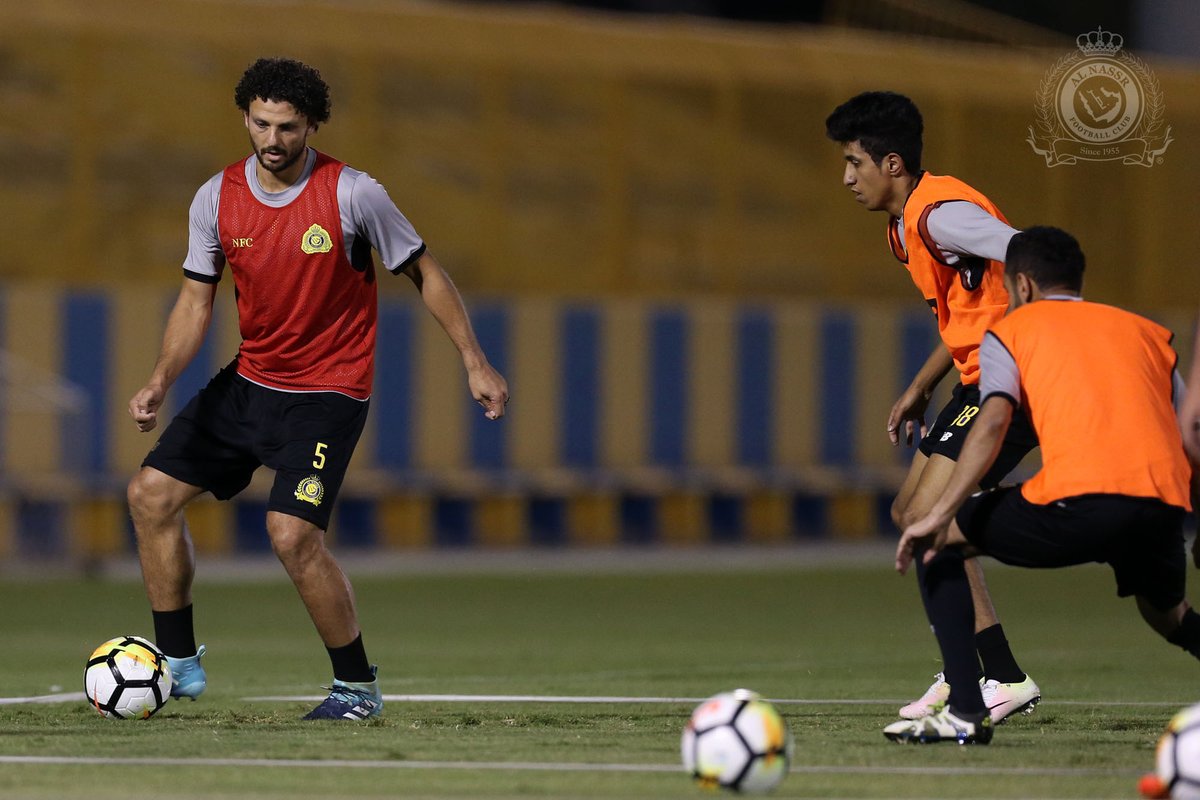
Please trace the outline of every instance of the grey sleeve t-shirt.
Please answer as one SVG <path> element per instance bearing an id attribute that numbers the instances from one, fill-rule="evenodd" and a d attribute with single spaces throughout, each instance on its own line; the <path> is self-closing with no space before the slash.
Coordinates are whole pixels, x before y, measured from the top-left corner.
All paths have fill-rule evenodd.
<path id="1" fill-rule="evenodd" d="M 406 217 L 399 211 L 382 185 L 366 173 L 344 165 L 338 179 L 337 197 L 344 241 L 348 256 L 366 245 L 378 252 L 384 267 L 395 274 L 425 253 L 425 244 Z M 196 280 L 212 283 L 219 281 L 226 261 L 220 242 L 217 222 L 222 173 L 217 173 L 198 189 L 189 211 L 189 237 L 188 250 L 183 266 L 186 275 Z M 245 159 L 246 181 L 256 199 L 269 206 L 282 207 L 293 201 L 305 188 L 316 160 L 316 151 L 309 148 L 305 168 L 296 183 L 281 192 L 273 193 L 264 191 L 257 178 L 254 156 Z"/>

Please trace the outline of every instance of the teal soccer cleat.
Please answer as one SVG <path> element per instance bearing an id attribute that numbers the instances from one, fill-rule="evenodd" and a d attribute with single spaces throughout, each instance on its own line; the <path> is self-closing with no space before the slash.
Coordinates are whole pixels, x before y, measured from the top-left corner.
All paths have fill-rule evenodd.
<path id="1" fill-rule="evenodd" d="M 186 697 L 194 701 L 206 689 L 206 673 L 200 662 L 201 657 L 206 653 L 205 645 L 200 645 L 197 652 L 194 656 L 179 658 L 165 656 L 171 668 L 171 697 L 180 698 Z"/>
<path id="2" fill-rule="evenodd" d="M 346 719 L 358 721 L 380 716 L 383 709 L 383 699 L 378 680 L 375 677 L 372 681 L 353 683 L 334 680 L 328 697 L 318 706 L 302 719 L 308 720 L 333 719 Z M 377 672 L 377 667 L 372 665 L 371 670 L 373 677 Z"/>

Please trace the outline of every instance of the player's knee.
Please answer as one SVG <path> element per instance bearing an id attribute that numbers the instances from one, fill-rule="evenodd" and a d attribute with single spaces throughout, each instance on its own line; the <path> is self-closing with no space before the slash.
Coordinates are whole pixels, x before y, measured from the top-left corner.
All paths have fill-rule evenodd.
<path id="1" fill-rule="evenodd" d="M 1143 595 L 1136 595 L 1137 606 L 1143 619 L 1152 629 L 1169 642 L 1176 643 L 1173 638 L 1177 636 L 1186 618 L 1190 607 L 1185 601 L 1162 608 Z M 1192 632 L 1200 635 L 1200 628 Z"/>
<path id="2" fill-rule="evenodd" d="M 311 546 L 305 538 L 292 532 L 282 531 L 278 532 L 272 532 L 269 538 L 274 553 L 282 562 L 286 563 L 303 558 L 305 553 L 311 550 Z"/>
<path id="3" fill-rule="evenodd" d="M 272 548 L 277 557 L 285 564 L 301 563 L 318 555 L 324 549 L 323 532 L 314 526 L 306 524 L 300 525 L 268 525 L 268 532 Z"/>
<path id="4" fill-rule="evenodd" d="M 927 509 L 915 507 L 910 504 L 898 510 L 893 505 L 893 520 L 898 529 L 902 531 L 909 526 L 923 518 L 927 514 Z"/>
<path id="5" fill-rule="evenodd" d="M 140 470 L 130 481 L 127 487 L 127 501 L 130 512 L 135 522 L 152 521 L 164 519 L 176 511 L 175 504 L 163 481 L 157 480 L 155 474 L 146 470 Z"/>
<path id="6" fill-rule="evenodd" d="M 905 504 L 898 499 L 893 501 L 890 510 L 892 522 L 898 529 L 903 530 L 904 526 L 904 522 Z"/>

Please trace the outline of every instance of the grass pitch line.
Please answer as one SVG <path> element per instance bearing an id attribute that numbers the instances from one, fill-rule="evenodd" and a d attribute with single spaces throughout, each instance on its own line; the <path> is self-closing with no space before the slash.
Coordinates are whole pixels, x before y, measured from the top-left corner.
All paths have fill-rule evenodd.
<path id="1" fill-rule="evenodd" d="M 6 705 L 29 704 L 47 704 L 67 702 L 85 702 L 87 698 L 85 692 L 68 692 L 26 697 L 0 697 L 0 706 Z"/>
<path id="2" fill-rule="evenodd" d="M 384 702 L 502 702 L 568 704 L 698 704 L 708 698 L 695 697 L 586 696 L 522 695 L 415 694 L 384 694 Z M 862 705 L 897 702 L 903 701 L 849 699 L 831 700 L 769 699 L 769 702 L 781 704 L 851 704 Z M 319 702 L 325 698 L 324 694 L 303 696 L 258 696 L 241 698 L 244 702 Z"/>
<path id="3" fill-rule="evenodd" d="M 55 765 L 84 765 L 207 767 L 248 767 L 386 769 L 482 770 L 503 771 L 655 773 L 683 773 L 680 765 L 607 763 L 467 761 L 303 759 L 107 757 L 67 756 L 0 756 L 0 764 Z M 1033 776 L 1134 776 L 1143 772 L 1137 769 L 1030 767 L 959 767 L 795 765 L 788 772 L 795 774 L 841 774 L 974 776 L 997 775 Z"/>
<path id="4" fill-rule="evenodd" d="M 577 696 L 534 695 L 402 694 L 384 694 L 384 702 L 506 702 L 576 704 L 698 704 L 709 698 L 702 697 Z M 1184 707 L 1192 701 L 1097 701 L 1053 699 L 1047 702 L 1051 705 L 1100 707 Z M 869 699 L 797 699 L 767 698 L 768 702 L 780 705 L 882 705 L 903 704 L 906 700 L 881 698 Z M 287 696 L 271 695 L 244 697 L 240 700 L 247 702 L 319 702 L 325 699 L 326 695 Z"/>
<path id="5" fill-rule="evenodd" d="M 384 694 L 384 702 L 499 702 L 566 704 L 699 704 L 708 698 L 701 697 L 663 697 L 520 695 L 418 694 Z M 825 705 L 830 704 L 853 705 L 870 705 L 900 703 L 905 701 L 882 699 L 778 699 L 768 698 L 768 702 L 784 705 Z M 247 702 L 320 702 L 326 695 L 308 695 L 304 696 L 257 696 L 240 698 Z"/>
<path id="6" fill-rule="evenodd" d="M 384 702 L 442 702 L 451 703 L 494 702 L 565 704 L 698 704 L 708 698 L 696 697 L 579 696 L 535 695 L 439 694 L 384 694 Z M 1133 707 L 1182 707 L 1188 704 L 1187 700 L 1169 701 L 1090 701 L 1053 699 L 1049 704 L 1070 706 Z M 27 704 L 48 704 L 74 702 L 86 702 L 87 698 L 84 692 L 63 692 L 50 694 L 22 697 L 0 697 L 0 706 Z M 768 698 L 768 702 L 781 705 L 889 705 L 905 702 L 897 699 L 794 699 Z M 319 702 L 325 699 L 325 695 L 288 696 L 271 695 L 246 697 L 240 699 L 247 702 Z"/>

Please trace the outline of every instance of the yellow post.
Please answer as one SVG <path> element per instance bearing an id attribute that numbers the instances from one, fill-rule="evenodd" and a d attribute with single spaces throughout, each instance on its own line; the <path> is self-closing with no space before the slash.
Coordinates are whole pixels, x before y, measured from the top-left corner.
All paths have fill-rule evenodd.
<path id="1" fill-rule="evenodd" d="M 390 494 L 379 499 L 378 511 L 380 542 L 390 549 L 410 549 L 431 547 L 433 539 L 433 522 L 432 499 L 428 493 L 418 492 L 398 494 Z"/>
<path id="2" fill-rule="evenodd" d="M 204 497 L 195 501 L 187 508 L 186 515 L 187 523 L 197 553 L 226 555 L 232 552 L 233 546 L 235 521 L 231 504 Z"/>
<path id="3" fill-rule="evenodd" d="M 791 495 L 777 490 L 754 491 L 746 497 L 746 539 L 758 543 L 774 543 L 786 541 L 791 537 Z"/>
<path id="4" fill-rule="evenodd" d="M 527 541 L 525 512 L 526 504 L 524 496 L 516 493 L 499 494 L 482 496 L 475 500 L 475 528 L 477 544 L 494 547 L 510 547 L 523 544 Z"/>
<path id="5" fill-rule="evenodd" d="M 567 513 L 568 537 L 571 544 L 590 546 L 604 546 L 617 544 L 620 537 L 619 512 L 619 499 L 613 492 L 592 492 L 576 494 L 567 499 Z"/>
<path id="6" fill-rule="evenodd" d="M 16 527 L 16 516 L 12 496 L 4 492 L 0 497 L 0 560 L 15 555 Z"/>
<path id="7" fill-rule="evenodd" d="M 870 538 L 876 535 L 874 508 L 874 494 L 856 490 L 838 492 L 833 495 L 830 510 L 830 520 L 833 536 L 837 538 L 860 540 Z"/>
<path id="8" fill-rule="evenodd" d="M 127 514 L 125 504 L 116 498 L 100 496 L 96 497 L 83 497 L 71 502 L 68 509 L 69 531 L 68 549 L 74 555 L 89 559 L 123 554 L 128 551 Z"/>
<path id="9" fill-rule="evenodd" d="M 661 540 L 665 543 L 680 544 L 678 543 L 695 544 L 707 541 L 709 537 L 709 528 L 705 505 L 705 495 L 696 492 L 685 490 L 671 490 L 660 497 Z"/>

